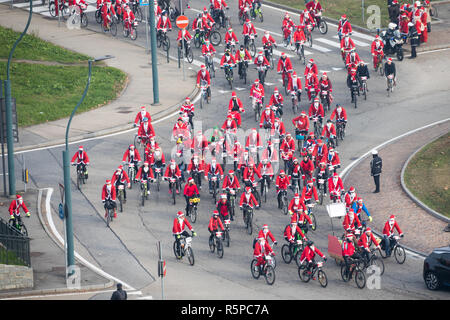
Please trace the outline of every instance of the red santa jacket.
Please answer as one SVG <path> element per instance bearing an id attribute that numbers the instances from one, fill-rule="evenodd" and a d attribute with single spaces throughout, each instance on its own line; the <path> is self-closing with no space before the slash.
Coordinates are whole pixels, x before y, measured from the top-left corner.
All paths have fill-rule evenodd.
<path id="1" fill-rule="evenodd" d="M 246 61 L 250 61 L 252 60 L 252 56 L 251 55 L 247 49 L 244 49 L 244 51 L 241 58 L 241 54 L 240 50 L 236 50 L 235 59 L 236 62 Z"/>
<path id="2" fill-rule="evenodd" d="M 215 168 L 213 168 L 211 164 L 208 164 L 206 167 L 205 174 L 205 178 L 207 178 L 209 173 L 213 175 L 220 175 L 220 179 L 223 179 L 223 170 L 220 164 L 216 163 Z"/>
<path id="3" fill-rule="evenodd" d="M 288 241 L 294 241 L 296 240 L 295 235 L 298 233 L 305 242 L 306 238 L 304 234 L 297 224 L 293 229 L 291 225 L 288 225 L 285 230 L 284 235 Z"/>
<path id="4" fill-rule="evenodd" d="M 325 137 L 330 138 L 330 136 L 336 136 L 336 129 L 334 125 L 335 124 L 331 124 L 330 128 L 329 129 L 327 125 L 325 125 L 322 131 L 321 135 Z"/>
<path id="5" fill-rule="evenodd" d="M 309 111 L 309 117 L 319 117 L 319 116 L 323 118 L 324 116 L 324 111 L 323 106 L 320 102 L 317 108 L 315 106 L 313 102 L 310 106 Z"/>
<path id="6" fill-rule="evenodd" d="M 300 165 L 301 169 L 303 174 L 308 173 L 312 174 L 315 168 L 313 163 L 309 158 L 306 162 L 302 160 L 299 165 Z"/>
<path id="7" fill-rule="evenodd" d="M 302 264 L 305 260 L 309 262 L 310 262 L 314 259 L 315 255 L 316 254 L 323 258 L 325 257 L 323 253 L 318 249 L 314 246 L 314 250 L 313 250 L 308 246 L 306 246 L 302 253 L 301 257 L 300 259 Z"/>
<path id="8" fill-rule="evenodd" d="M 129 147 L 125 152 L 123 156 L 123 157 L 122 161 L 130 163 L 132 159 L 135 161 L 141 161 L 141 157 L 139 153 L 137 148 L 134 149 L 132 153 Z"/>
<path id="9" fill-rule="evenodd" d="M 159 21 L 158 19 L 157 30 L 165 28 L 166 29 L 172 29 L 172 25 L 170 20 L 168 16 L 160 16 Z"/>
<path id="10" fill-rule="evenodd" d="M 292 77 L 290 77 L 288 84 L 288 91 L 291 92 L 295 90 L 300 90 L 300 92 L 302 88 L 301 79 L 298 77 L 295 78 L 295 79 Z"/>
<path id="11" fill-rule="evenodd" d="M 272 176 L 274 175 L 274 171 L 272 166 L 270 162 L 269 162 L 265 165 L 261 162 L 260 162 L 257 168 L 257 170 L 260 174 L 262 176 L 266 175 L 271 177 Z"/>
<path id="12" fill-rule="evenodd" d="M 286 153 L 290 152 L 294 153 L 295 151 L 295 142 L 293 138 L 290 138 L 289 142 L 286 138 L 282 141 L 280 148 L 282 152 Z"/>
<path id="13" fill-rule="evenodd" d="M 301 117 L 303 116 L 297 116 L 299 117 L 295 117 L 292 121 L 293 125 L 300 130 L 308 131 L 309 129 L 309 120 L 307 116 Z"/>
<path id="14" fill-rule="evenodd" d="M 208 70 L 205 70 L 205 71 L 204 75 L 201 69 L 197 74 L 197 85 L 201 85 L 201 81 L 206 81 L 206 82 L 209 87 L 210 83 L 210 74 Z"/>
<path id="15" fill-rule="evenodd" d="M 114 185 L 112 183 L 110 191 L 107 189 L 107 185 L 105 184 L 102 189 L 102 201 L 109 200 L 115 201 L 116 199 L 116 189 Z"/>
<path id="16" fill-rule="evenodd" d="M 167 167 L 164 176 L 165 178 L 169 178 L 173 176 L 178 177 L 176 178 L 181 178 L 181 172 L 177 164 L 175 167 L 175 169 L 171 170 L 170 165 L 168 166 Z"/>
<path id="17" fill-rule="evenodd" d="M 361 223 L 357 215 L 358 214 L 353 214 L 353 218 L 350 217 L 349 213 L 347 213 L 344 219 L 343 224 L 344 230 L 350 229 L 353 230 L 355 229 L 355 223 L 356 223 L 358 227 L 362 227 Z"/>
<path id="18" fill-rule="evenodd" d="M 285 175 L 283 179 L 279 174 L 276 179 L 276 185 L 277 189 L 283 190 L 287 190 L 287 189 L 290 184 L 290 177 L 286 175 Z"/>
<path id="19" fill-rule="evenodd" d="M 256 134 L 256 137 L 253 136 L 253 133 L 250 133 L 247 137 L 245 146 L 246 148 L 250 148 L 252 146 L 261 147 L 261 141 L 259 133 Z"/>
<path id="20" fill-rule="evenodd" d="M 304 186 L 306 187 L 303 187 L 301 198 L 305 200 L 305 201 L 308 200 L 312 199 L 313 196 L 316 201 L 318 200 L 317 189 L 314 185 L 311 189 L 309 186 Z"/>
<path id="21" fill-rule="evenodd" d="M 352 32 L 352 28 L 350 22 L 347 20 L 346 19 L 343 23 L 340 19 L 338 26 L 338 32 L 341 32 L 343 35 L 348 34 Z"/>
<path id="22" fill-rule="evenodd" d="M 211 43 L 210 43 L 208 47 L 206 44 L 203 44 L 202 47 L 202 55 L 204 56 L 208 54 L 209 54 L 213 55 L 212 54 L 216 53 L 216 51 Z"/>
<path id="23" fill-rule="evenodd" d="M 151 169 L 150 165 L 146 171 L 144 166 L 141 166 L 138 171 L 135 178 L 136 180 L 140 180 L 142 176 L 143 178 L 145 174 L 146 176 L 147 174 L 147 178 L 150 179 L 154 179 L 154 176 L 152 168 Z"/>
<path id="24" fill-rule="evenodd" d="M 145 137 L 151 137 L 155 136 L 155 132 L 151 123 L 147 123 L 147 125 L 145 125 L 145 122 L 142 122 L 138 130 L 138 136 Z"/>
<path id="25" fill-rule="evenodd" d="M 374 40 L 371 45 L 371 51 L 372 55 L 376 55 L 375 56 L 379 54 L 383 54 L 384 43 L 381 39 L 379 40 Z"/>
<path id="26" fill-rule="evenodd" d="M 130 183 L 130 180 L 126 171 L 124 170 L 123 169 L 120 175 L 119 175 L 117 170 L 116 170 L 113 175 L 111 179 L 111 184 L 114 185 L 116 184 L 116 181 L 118 181 L 121 183 Z"/>
<path id="27" fill-rule="evenodd" d="M 349 52 L 353 49 L 355 49 L 355 45 L 353 40 L 349 37 L 344 37 L 341 39 L 340 46 L 341 50 L 342 50 L 345 52 Z"/>
<path id="28" fill-rule="evenodd" d="M 355 247 L 354 246 L 353 241 L 347 242 L 348 241 L 343 241 L 342 244 L 342 254 L 343 256 L 347 256 L 349 257 L 353 255 L 355 251 Z"/>
<path id="29" fill-rule="evenodd" d="M 209 231 L 218 231 L 220 226 L 220 228 L 223 232 L 224 228 L 222 222 L 220 218 L 217 218 L 211 217 L 209 221 L 208 228 Z"/>
<path id="30" fill-rule="evenodd" d="M 388 220 L 385 224 L 383 230 L 383 235 L 390 236 L 394 234 L 394 228 L 399 232 L 397 233 L 402 234 L 403 233 L 398 224 L 396 220 L 394 223 L 395 224 L 390 225 Z"/>
<path id="31" fill-rule="evenodd" d="M 137 113 L 134 123 L 136 124 L 134 125 L 138 125 L 142 123 L 144 118 L 147 118 L 150 124 L 151 122 L 151 117 L 149 112 L 147 111 L 141 111 Z"/>
<path id="32" fill-rule="evenodd" d="M 221 59 L 220 66 L 223 67 L 225 63 L 226 64 L 233 66 L 237 63 L 236 62 L 233 57 L 231 53 L 228 57 L 224 54 Z"/>
<path id="33" fill-rule="evenodd" d="M 243 173 L 243 179 L 244 181 L 249 180 L 252 182 L 256 181 L 255 180 L 255 174 L 260 179 L 262 178 L 261 174 L 258 169 L 254 168 L 254 169 L 250 171 L 249 168 L 250 167 L 246 167 Z"/>
<path id="34" fill-rule="evenodd" d="M 275 40 L 270 34 L 267 38 L 266 35 L 264 35 L 261 40 L 262 40 L 262 42 L 263 46 L 267 46 L 269 47 L 273 45 L 273 44 L 277 42 Z"/>
<path id="35" fill-rule="evenodd" d="M 72 158 L 71 161 L 72 165 L 76 160 L 78 165 L 79 164 L 82 162 L 85 164 L 89 164 L 90 161 L 88 156 L 86 152 L 85 151 L 79 152 L 81 151 L 77 151 Z"/>
<path id="36" fill-rule="evenodd" d="M 193 197 L 195 195 L 199 195 L 199 191 L 196 184 L 190 185 L 188 182 L 185 186 L 183 194 L 188 197 Z"/>
<path id="37" fill-rule="evenodd" d="M 318 68 L 316 64 L 314 63 L 310 65 L 309 63 L 308 63 L 305 68 L 305 69 L 304 73 L 305 79 L 310 72 L 311 72 L 315 75 L 317 76 L 318 74 Z"/>
<path id="38" fill-rule="evenodd" d="M 336 117 L 336 120 L 343 120 L 347 121 L 347 115 L 346 111 L 342 106 L 340 114 L 337 110 L 337 108 L 334 109 L 330 117 L 331 121 L 332 120 Z"/>
<path id="39" fill-rule="evenodd" d="M 236 35 L 233 30 L 233 32 L 231 32 L 231 34 L 228 32 L 226 32 L 225 37 L 225 43 L 227 44 L 232 41 L 234 41 L 234 43 L 238 43 L 239 41 Z"/>
<path id="40" fill-rule="evenodd" d="M 173 224 L 173 231 L 172 231 L 174 235 L 178 235 L 182 233 L 184 230 L 186 226 L 190 229 L 189 230 L 193 231 L 193 229 L 191 225 L 186 218 L 181 219 L 175 218 Z"/>
<path id="41" fill-rule="evenodd" d="M 12 200 L 9 207 L 9 212 L 10 216 L 20 216 L 20 207 L 26 213 L 30 212 L 26 206 L 24 201 L 20 204 L 19 205 L 17 200 Z"/>
<path id="42" fill-rule="evenodd" d="M 249 27 L 246 23 L 243 26 L 243 31 L 242 33 L 245 37 L 245 35 L 249 35 L 251 34 L 256 35 L 257 33 L 255 28 L 253 24 L 251 22 Z"/>
<path id="43" fill-rule="evenodd" d="M 318 145 L 320 144 L 316 144 L 315 146 L 312 154 L 315 159 L 317 163 L 319 163 L 323 161 L 326 162 L 326 155 L 328 155 L 328 148 L 326 144 L 324 144 L 321 146 Z M 324 158 L 325 156 L 325 160 Z"/>
<path id="44" fill-rule="evenodd" d="M 192 37 L 188 30 L 184 29 L 180 29 L 178 33 L 178 37 L 177 37 L 176 41 L 180 41 L 182 39 L 188 41 L 192 40 Z"/>
<path id="45" fill-rule="evenodd" d="M 277 70 L 277 72 L 292 72 L 293 70 L 292 63 L 288 56 L 284 60 L 280 57 L 278 61 Z"/>
<path id="46" fill-rule="evenodd" d="M 260 128 L 262 128 L 264 124 L 265 123 L 270 124 L 272 128 L 275 119 L 275 115 L 274 113 L 271 109 L 267 109 L 263 111 L 260 118 Z M 269 112 L 267 113 L 266 111 L 268 110 Z"/>
<path id="47" fill-rule="evenodd" d="M 267 233 L 263 233 L 265 232 L 262 230 L 260 230 L 257 238 L 265 237 L 264 238 L 266 242 L 269 237 L 273 243 L 274 241 L 275 243 L 275 239 L 271 231 L 269 229 Z"/>
<path id="48" fill-rule="evenodd" d="M 362 248 L 369 249 L 369 246 L 370 238 L 376 247 L 377 245 L 378 247 L 379 243 L 371 231 L 370 236 L 366 233 L 364 232 L 360 237 L 357 244 L 358 244 L 358 246 Z"/>
<path id="49" fill-rule="evenodd" d="M 264 255 L 268 255 L 272 253 L 273 253 L 273 251 L 271 247 L 266 240 L 262 248 L 261 245 L 259 241 L 257 241 L 255 245 L 253 256 L 254 254 L 254 257 L 263 258 Z"/>
<path id="50" fill-rule="evenodd" d="M 327 159 L 326 157 L 327 163 L 327 165 L 338 166 L 340 165 L 340 160 L 337 152 L 335 150 L 334 155 L 331 155 L 330 152 L 327 154 Z"/>
<path id="51" fill-rule="evenodd" d="M 191 160 L 187 168 L 187 172 L 188 174 L 193 171 L 200 172 L 204 172 L 205 166 L 205 162 L 203 161 L 199 162 L 196 164 L 194 164 L 193 160 Z"/>
<path id="52" fill-rule="evenodd" d="M 334 177 L 330 177 L 329 179 L 328 177 L 328 187 L 330 194 L 335 193 L 341 193 L 344 189 L 343 183 L 341 178 L 339 176 L 338 178 L 335 185 L 333 178 Z"/>
<path id="53" fill-rule="evenodd" d="M 223 182 L 222 189 L 230 188 L 231 189 L 239 189 L 240 187 L 240 185 L 237 177 L 233 175 L 233 178 L 229 178 L 231 177 L 228 175 L 224 178 Z"/>
<path id="54" fill-rule="evenodd" d="M 327 91 L 331 93 L 332 91 L 332 85 L 330 80 L 329 79 L 325 80 L 321 78 L 321 80 L 319 80 L 319 87 L 321 91 Z"/>
<path id="55" fill-rule="evenodd" d="M 271 131 L 271 135 L 273 136 L 277 134 L 280 136 L 283 135 L 285 135 L 286 132 L 284 123 L 282 121 L 278 121 L 278 123 L 276 122 L 275 121 Z"/>
<path id="56" fill-rule="evenodd" d="M 244 204 L 248 205 L 251 207 L 258 206 L 258 203 L 256 199 L 252 193 L 251 192 L 249 196 L 248 197 L 245 191 L 244 193 L 242 193 L 239 205 L 241 207 L 243 207 Z"/>
<path id="57" fill-rule="evenodd" d="M 303 210 L 304 211 L 308 209 L 304 203 L 303 199 L 298 199 L 298 203 L 295 202 L 296 199 L 294 197 L 290 202 L 288 208 L 289 211 L 295 213 L 300 212 L 298 211 Z"/>
<path id="58" fill-rule="evenodd" d="M 260 94 L 262 98 L 263 96 L 264 98 L 264 88 L 262 84 L 260 83 L 258 83 L 258 85 L 253 84 L 250 90 L 250 96 L 252 97 L 256 94 Z"/>

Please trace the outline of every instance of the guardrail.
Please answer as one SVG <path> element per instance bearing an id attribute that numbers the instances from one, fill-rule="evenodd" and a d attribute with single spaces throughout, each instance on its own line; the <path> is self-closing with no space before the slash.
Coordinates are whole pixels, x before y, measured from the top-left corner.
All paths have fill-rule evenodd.
<path id="1" fill-rule="evenodd" d="M 0 263 L 15 265 L 23 265 L 31 268 L 30 247 L 30 238 L 22 235 L 16 229 L 12 227 L 1 218 L 0 219 Z"/>

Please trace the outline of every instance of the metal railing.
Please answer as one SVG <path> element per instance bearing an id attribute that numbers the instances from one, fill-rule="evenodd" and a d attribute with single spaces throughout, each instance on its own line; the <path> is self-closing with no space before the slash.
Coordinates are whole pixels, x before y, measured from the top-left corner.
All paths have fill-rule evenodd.
<path id="1" fill-rule="evenodd" d="M 30 247 L 30 238 L 23 235 L 10 225 L 1 218 L 0 219 L 0 263 L 6 264 L 17 265 L 23 265 L 31 268 Z"/>

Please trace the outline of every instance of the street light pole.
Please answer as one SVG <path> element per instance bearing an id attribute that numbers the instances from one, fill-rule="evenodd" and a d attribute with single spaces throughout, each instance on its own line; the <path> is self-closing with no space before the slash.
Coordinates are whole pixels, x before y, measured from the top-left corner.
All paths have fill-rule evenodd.
<path id="1" fill-rule="evenodd" d="M 159 105 L 159 85 L 158 80 L 157 57 L 156 33 L 155 19 L 154 2 L 153 0 L 149 0 L 149 18 L 150 22 L 151 56 L 152 71 L 153 93 L 153 105 Z"/>
<path id="2" fill-rule="evenodd" d="M 8 171 L 9 193 L 10 198 L 16 194 L 15 175 L 14 152 L 13 134 L 12 125 L 12 110 L 10 72 L 10 66 L 13 54 L 17 46 L 22 39 L 26 33 L 30 24 L 32 16 L 33 10 L 33 2 L 34 1 L 30 0 L 30 8 L 28 20 L 25 29 L 16 41 L 13 46 L 9 54 L 6 73 L 7 73 L 7 78 L 5 81 L 5 105 L 6 135 L 7 141 L 8 163 Z"/>
<path id="3" fill-rule="evenodd" d="M 108 55 L 103 57 L 93 59 L 88 61 L 89 65 L 89 71 L 87 83 L 82 97 L 72 112 L 67 125 L 65 137 L 65 150 L 63 150 L 63 163 L 64 185 L 65 207 L 64 205 L 66 227 L 67 257 L 67 264 L 68 270 L 75 265 L 74 256 L 73 230 L 72 221 L 72 212 L 71 189 L 70 166 L 68 144 L 68 136 L 71 122 L 73 117 L 87 94 L 89 87 L 91 79 L 92 67 L 93 62 L 109 59 L 114 57 Z"/>

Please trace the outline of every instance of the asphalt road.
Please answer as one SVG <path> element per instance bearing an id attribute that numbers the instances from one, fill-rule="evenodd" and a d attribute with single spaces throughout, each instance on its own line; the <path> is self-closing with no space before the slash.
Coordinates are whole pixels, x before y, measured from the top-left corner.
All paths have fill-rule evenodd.
<path id="1" fill-rule="evenodd" d="M 144 208 L 139 205 L 136 187 L 128 191 L 128 200 L 124 211 L 108 230 L 103 217 L 103 209 L 100 198 L 103 182 L 112 176 L 114 170 L 120 163 L 125 150 L 135 137 L 132 132 L 108 138 L 97 139 L 83 143 L 89 154 L 92 164 L 89 169 L 89 180 L 80 193 L 73 188 L 73 221 L 76 238 L 91 254 L 90 258 L 96 261 L 105 271 L 142 291 L 143 296 L 161 297 L 159 280 L 155 280 L 157 273 L 157 259 L 156 242 L 161 241 L 167 268 L 165 283 L 165 299 L 416 299 L 449 299 L 448 291 L 433 292 L 426 290 L 422 277 L 423 259 L 409 254 L 404 265 L 398 265 L 392 258 L 385 261 L 386 271 L 381 280 L 380 289 L 357 289 L 354 282 L 344 283 L 339 275 L 340 269 L 331 258 L 325 267 L 329 283 L 325 290 L 316 281 L 306 284 L 299 280 L 295 263 L 287 265 L 281 259 L 282 232 L 289 219 L 277 209 L 275 195 L 256 212 L 254 220 L 255 230 L 267 222 L 280 245 L 275 250 L 277 255 L 276 282 L 269 288 L 263 279 L 253 280 L 249 269 L 253 251 L 251 247 L 254 235 L 246 235 L 240 211 L 231 227 L 231 247 L 226 249 L 223 260 L 209 252 L 207 224 L 213 209 L 212 197 L 203 188 L 198 219 L 194 226 L 199 236 L 193 240 L 196 263 L 192 268 L 186 260 L 176 261 L 172 252 L 173 237 L 171 227 L 177 211 L 184 209 L 184 198 L 178 197 L 176 206 L 171 204 L 165 183 L 158 194 L 152 186 L 152 193 Z M 349 120 L 345 141 L 337 147 L 343 168 L 356 158 L 382 142 L 413 129 L 449 117 L 448 103 L 450 51 L 421 54 L 418 59 L 396 62 L 398 73 L 398 85 L 391 97 L 387 99 L 385 79 L 374 73 L 368 83 L 370 90 L 367 101 L 361 101 L 357 110 L 350 106 L 350 98 L 346 83 L 346 73 L 337 48 L 324 41 L 316 42 L 317 37 L 336 42 L 336 27 L 329 26 L 328 35 L 320 35 L 316 30 L 313 34 L 314 41 L 330 51 L 308 49 L 321 71 L 326 69 L 332 82 L 335 101 L 340 103 L 347 109 Z M 39 188 L 48 187 L 58 188 L 57 183 L 62 181 L 61 148 L 25 153 L 33 181 Z M 195 120 L 201 120 L 203 131 L 223 123 L 231 93 L 220 70 L 212 82 L 212 103 L 200 111 L 197 103 Z M 332 226 L 324 205 L 316 208 L 318 230 L 309 234 L 319 249 L 327 255 L 327 235 L 332 233 Z M 269 29 L 277 42 L 281 43 L 280 31 L 283 12 L 263 6 L 264 23 L 254 22 L 259 34 Z M 250 84 L 244 85 L 235 73 L 235 88 L 247 111 L 243 116 L 243 129 L 248 130 L 256 126 L 248 97 Z M 158 139 L 168 159 L 173 145 L 169 137 L 176 117 L 154 124 Z M 274 71 L 268 71 L 266 97 L 270 96 L 275 85 L 281 87 L 280 78 Z M 232 4 L 230 11 L 235 32 L 239 35 L 242 29 L 236 18 L 236 5 Z M 284 122 L 288 131 L 293 132 L 291 121 L 293 116 L 291 108 L 285 108 Z M 357 46 L 357 51 L 363 59 L 370 63 L 370 46 Z M 303 74 L 304 66 L 293 58 L 294 68 L 298 74 Z M 337 235 L 341 234 L 341 221 L 334 221 L 333 225 Z M 201 10 L 203 5 L 198 1 L 192 1 L 191 8 Z M 56 209 L 60 199 L 54 195 L 51 206 Z M 309 103 L 302 99 L 301 109 L 309 109 Z M 250 68 L 249 79 L 256 79 L 256 72 Z M 146 43 L 141 31 L 137 43 Z M 189 10 L 186 15 L 191 19 L 196 11 Z M 370 40 L 354 37 L 362 42 L 370 44 Z M 172 31 L 171 40 L 175 44 L 175 32 Z M 91 19 L 90 27 L 98 28 Z M 199 50 L 194 49 L 195 56 L 200 56 Z M 71 146 L 72 153 L 76 151 L 76 145 Z M 100 295 L 91 298 L 106 298 Z"/>

